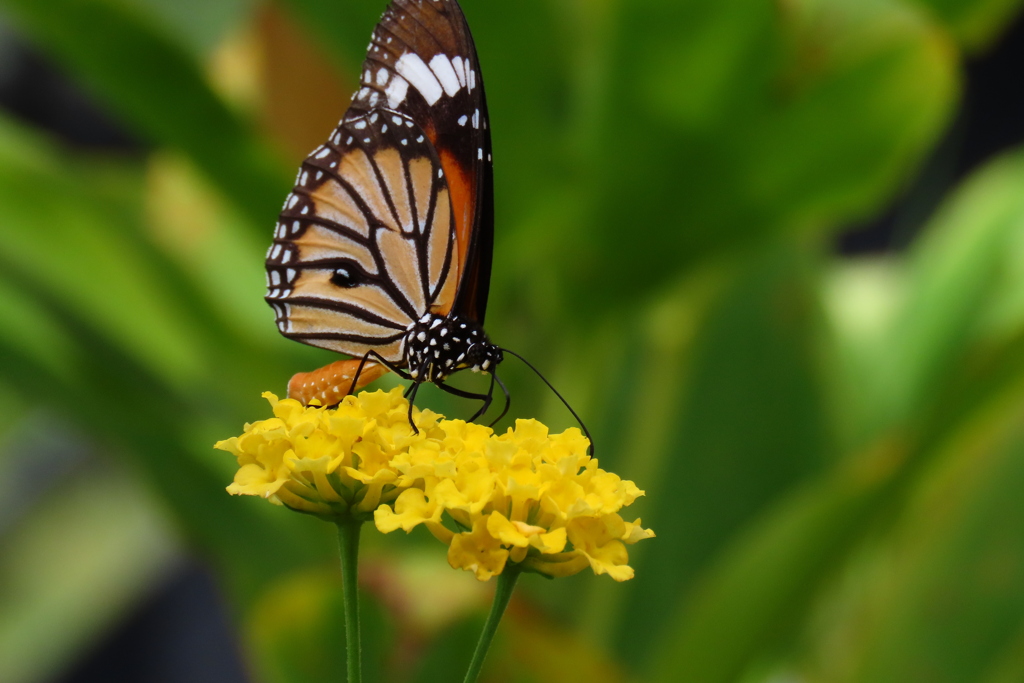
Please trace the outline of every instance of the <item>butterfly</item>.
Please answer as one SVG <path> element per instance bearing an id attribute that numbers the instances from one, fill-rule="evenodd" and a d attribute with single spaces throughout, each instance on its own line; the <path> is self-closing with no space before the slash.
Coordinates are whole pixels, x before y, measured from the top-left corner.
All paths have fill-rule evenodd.
<path id="1" fill-rule="evenodd" d="M 443 386 L 449 374 L 464 369 L 490 373 L 493 379 L 504 354 L 484 333 L 493 244 L 494 220 L 492 153 L 487 105 L 477 53 L 464 15 L 456 0 L 394 0 L 374 31 L 353 103 L 327 141 L 305 159 L 281 213 L 267 258 L 267 296 L 281 333 L 288 338 L 352 356 L 315 372 L 296 375 L 288 387 L 290 397 L 330 405 L 390 370 L 412 381 L 413 393 L 423 381 Z"/>
<path id="2" fill-rule="evenodd" d="M 305 159 L 281 212 L 267 259 L 267 302 L 275 309 L 278 330 L 287 338 L 351 356 L 319 370 L 294 376 L 289 384 L 289 397 L 330 406 L 391 370 L 410 381 L 410 418 L 415 395 L 421 383 L 431 382 L 452 394 L 484 401 L 472 422 L 489 408 L 496 381 L 506 396 L 504 415 L 509 406 L 509 393 L 495 372 L 507 353 L 528 362 L 516 353 L 492 344 L 484 329 L 493 252 L 494 210 L 492 150 L 488 110 L 477 52 L 465 16 L 456 0 L 393 0 L 375 28 L 362 69 L 360 87 L 346 113 L 327 141 Z M 466 369 L 491 374 L 488 394 L 467 393 L 444 383 L 451 374 Z"/>

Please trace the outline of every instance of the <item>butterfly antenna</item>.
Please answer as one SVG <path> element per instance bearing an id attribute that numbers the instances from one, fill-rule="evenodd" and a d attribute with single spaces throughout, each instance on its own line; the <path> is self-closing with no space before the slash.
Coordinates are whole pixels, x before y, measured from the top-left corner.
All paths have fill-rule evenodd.
<path id="1" fill-rule="evenodd" d="M 509 354 L 519 359 L 537 375 L 560 400 L 578 422 L 584 434 L 590 443 L 589 454 L 593 455 L 595 450 L 593 440 L 590 433 L 585 424 L 576 412 L 566 400 L 544 376 L 541 372 L 522 356 L 510 350 L 502 348 L 501 351 Z"/>

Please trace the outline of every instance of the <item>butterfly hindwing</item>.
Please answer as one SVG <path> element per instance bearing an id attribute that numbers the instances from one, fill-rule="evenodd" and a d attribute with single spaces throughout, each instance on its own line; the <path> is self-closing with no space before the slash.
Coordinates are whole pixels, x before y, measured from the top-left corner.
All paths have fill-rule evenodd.
<path id="1" fill-rule="evenodd" d="M 426 134 L 411 118 L 396 111 L 378 108 L 343 120 L 326 144 L 314 151 L 302 165 L 295 188 L 286 201 L 267 260 L 269 302 L 276 310 L 279 329 L 289 338 L 359 357 L 373 349 L 390 362 L 402 362 L 402 340 L 408 326 L 426 313 L 450 309 L 462 273 L 456 258 L 458 247 L 450 196 L 442 165 Z"/>

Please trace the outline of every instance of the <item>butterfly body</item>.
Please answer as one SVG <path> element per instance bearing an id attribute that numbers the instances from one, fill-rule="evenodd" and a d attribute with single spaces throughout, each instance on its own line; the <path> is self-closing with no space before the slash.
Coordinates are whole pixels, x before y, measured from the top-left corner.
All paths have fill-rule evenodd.
<path id="1" fill-rule="evenodd" d="M 405 341 L 405 365 L 412 380 L 439 383 L 458 370 L 467 369 L 477 372 L 491 372 L 504 359 L 501 349 L 491 343 L 482 327 L 471 320 L 457 316 L 446 317 L 427 314 L 410 328 Z"/>
<path id="2" fill-rule="evenodd" d="M 307 157 L 284 204 L 267 257 L 267 302 L 274 308 L 279 331 L 290 339 L 343 353 L 351 357 L 293 382 L 296 399 L 323 401 L 347 380 L 350 391 L 366 384 L 366 364 L 375 362 L 418 383 L 431 382 L 441 385 L 454 372 L 465 369 L 493 373 L 503 356 L 483 330 L 489 282 L 493 239 L 493 178 L 488 114 L 477 55 L 466 21 L 456 0 L 393 0 L 374 31 L 354 101 L 326 142 Z"/>

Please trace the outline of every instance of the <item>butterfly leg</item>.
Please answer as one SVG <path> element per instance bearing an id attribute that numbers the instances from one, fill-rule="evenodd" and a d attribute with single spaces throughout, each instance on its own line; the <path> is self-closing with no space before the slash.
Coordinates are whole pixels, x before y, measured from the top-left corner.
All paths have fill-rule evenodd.
<path id="1" fill-rule="evenodd" d="M 404 377 L 404 373 L 394 367 L 374 351 L 370 350 L 362 358 L 354 375 L 347 395 L 352 395 L 362 386 L 369 383 L 368 381 L 360 383 L 361 376 L 368 362 L 369 362 L 372 356 L 376 362 L 399 375 Z"/>
<path id="2" fill-rule="evenodd" d="M 474 422 L 479 418 L 486 413 L 492 403 L 495 384 L 494 376 L 492 374 L 491 380 L 487 394 L 480 409 L 467 421 Z"/>
<path id="3" fill-rule="evenodd" d="M 370 351 L 364 355 L 354 375 L 353 380 L 348 392 L 349 395 L 354 394 L 357 388 L 358 382 L 364 368 L 370 356 Z"/>
<path id="4" fill-rule="evenodd" d="M 495 420 L 491 422 L 489 426 L 493 428 L 509 411 L 511 404 L 511 396 L 505 384 L 499 378 L 496 373 L 492 373 L 493 380 L 497 382 L 503 392 L 505 399 L 505 404 L 503 409 L 499 416 Z"/>
<path id="5" fill-rule="evenodd" d="M 484 402 L 485 407 L 469 420 L 471 422 L 484 412 L 490 404 L 491 396 L 487 394 L 480 394 L 468 392 L 452 387 L 446 384 L 438 384 L 437 386 L 443 391 L 455 396 L 471 400 L 479 400 Z"/>
<path id="6" fill-rule="evenodd" d="M 421 384 L 418 382 L 413 382 L 407 392 L 408 396 L 408 417 L 409 423 L 413 430 L 414 434 L 419 434 L 419 430 L 413 419 L 413 412 L 415 397 Z"/>

